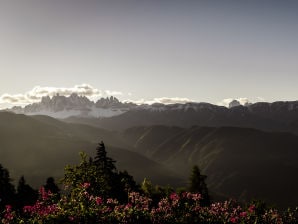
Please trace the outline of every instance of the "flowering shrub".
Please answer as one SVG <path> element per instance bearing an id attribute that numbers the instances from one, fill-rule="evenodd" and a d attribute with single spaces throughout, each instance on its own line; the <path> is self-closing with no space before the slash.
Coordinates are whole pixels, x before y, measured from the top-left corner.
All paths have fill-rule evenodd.
<path id="1" fill-rule="evenodd" d="M 267 224 L 298 223 L 297 210 L 289 210 L 284 213 L 280 213 L 276 210 L 272 209 L 264 210 L 263 214 L 257 211 L 256 205 L 252 204 L 245 208 L 240 206 L 238 203 L 232 200 L 223 202 L 214 203 L 207 207 L 200 206 L 201 195 L 187 192 L 179 194 L 173 193 L 167 197 L 160 199 L 157 205 L 153 205 L 152 199 L 137 192 L 131 192 L 127 194 L 127 203 L 120 203 L 118 200 L 110 198 L 106 199 L 88 193 L 88 189 L 91 187 L 89 183 L 83 183 L 67 194 L 63 195 L 59 201 L 51 200 L 55 197 L 51 192 L 46 192 L 43 187 L 40 190 L 40 198 L 33 206 L 25 206 L 22 212 L 13 211 L 12 207 L 8 205 L 1 214 L 1 222 L 5 224 L 16 223 L 113 223 L 154 223 L 158 224 L 177 223 L 258 223 Z"/>

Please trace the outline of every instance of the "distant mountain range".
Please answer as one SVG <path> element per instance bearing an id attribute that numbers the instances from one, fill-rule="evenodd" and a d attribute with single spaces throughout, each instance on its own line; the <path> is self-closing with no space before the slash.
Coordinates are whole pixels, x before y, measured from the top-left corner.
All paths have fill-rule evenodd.
<path id="1" fill-rule="evenodd" d="M 271 103 L 262 102 L 251 104 L 242 105 L 237 101 L 232 101 L 229 108 L 222 106 L 213 105 L 208 103 L 192 103 L 164 105 L 165 104 L 139 105 L 131 103 L 122 103 L 116 98 L 112 96 L 108 98 L 102 98 L 96 102 L 91 101 L 86 97 L 73 94 L 68 97 L 65 96 L 43 97 L 41 102 L 28 105 L 24 107 L 14 107 L 8 110 L 18 114 L 35 115 L 45 115 L 60 119 L 64 119 L 69 122 L 81 123 L 112 130 L 123 130 L 134 126 L 155 125 L 173 125 L 183 127 L 190 127 L 193 125 L 217 127 L 226 126 L 255 128 L 267 131 L 282 131 L 298 133 L 298 101 L 275 102 Z"/>
<path id="2" fill-rule="evenodd" d="M 221 127 L 225 126 L 253 128 L 268 131 L 276 131 L 289 132 L 298 134 L 298 101 L 293 101 L 291 102 L 257 103 L 244 106 L 240 105 L 230 108 L 204 103 L 191 103 L 166 105 L 160 104 L 146 105 L 142 105 L 132 108 L 126 112 L 117 116 L 98 119 L 87 117 L 70 117 L 65 119 L 65 121 L 78 123 L 82 123 L 111 130 L 124 130 L 131 127 L 140 126 L 162 125 L 171 126 L 176 126 L 188 128 L 194 125 L 213 127 Z"/>
<path id="3" fill-rule="evenodd" d="M 131 103 L 122 103 L 116 98 L 112 96 L 108 98 L 102 98 L 95 102 L 91 101 L 86 97 L 72 93 L 69 97 L 57 95 L 51 98 L 47 96 L 42 98 L 41 102 L 28 105 L 24 107 L 15 107 L 6 110 L 19 114 L 34 115 L 45 115 L 60 119 L 66 119 L 72 121 L 94 125 L 110 129 L 124 129 L 135 126 L 142 125 L 174 125 L 184 127 L 189 127 L 193 125 L 210 126 L 233 126 L 258 128 L 268 130 L 296 131 L 298 120 L 298 101 L 266 103 L 264 102 L 242 105 L 236 100 L 232 101 L 229 108 L 205 103 L 170 104 L 171 105 L 158 104 L 146 105 L 148 104 L 138 105 Z M 95 118 L 100 118 L 97 122 Z"/>

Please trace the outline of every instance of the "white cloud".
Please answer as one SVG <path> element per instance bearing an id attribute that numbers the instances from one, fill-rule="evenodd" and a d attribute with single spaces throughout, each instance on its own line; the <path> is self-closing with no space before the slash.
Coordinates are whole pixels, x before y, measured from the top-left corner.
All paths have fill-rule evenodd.
<path id="1" fill-rule="evenodd" d="M 257 101 L 262 102 L 266 101 L 265 100 L 263 97 L 256 97 Z"/>
<path id="2" fill-rule="evenodd" d="M 105 90 L 104 93 L 109 96 L 118 96 L 116 95 L 120 96 L 118 95 L 123 95 L 123 93 L 119 91 L 115 91 Z"/>
<path id="3" fill-rule="evenodd" d="M 0 98 L 0 103 L 2 104 L 6 103 L 16 105 L 22 105 L 37 102 L 39 102 L 43 96 L 54 96 L 58 94 L 60 95 L 67 96 L 71 95 L 72 93 L 76 93 L 81 96 L 85 96 L 91 98 L 97 98 L 101 96 L 102 96 L 102 91 L 95 88 L 88 84 L 83 84 L 79 85 L 75 85 L 74 87 L 67 88 L 61 87 L 45 87 L 37 86 L 35 87 L 31 90 L 23 94 L 3 94 Z"/>
<path id="4" fill-rule="evenodd" d="M 154 98 L 154 100 L 156 103 L 171 104 L 180 103 L 182 104 L 190 102 L 194 102 L 194 101 L 187 98 L 183 98 L 175 97 L 172 98 L 168 97 L 162 97 L 160 98 Z"/>
<path id="5" fill-rule="evenodd" d="M 0 98 L 1 102 L 12 103 L 12 104 L 17 103 L 26 103 L 27 101 L 26 97 L 24 95 L 20 94 L 11 95 L 7 94 L 3 94 Z"/>
<path id="6" fill-rule="evenodd" d="M 151 104 L 149 105 L 156 103 L 169 104 L 173 104 L 178 103 L 182 104 L 190 102 L 194 102 L 194 101 L 187 98 L 172 97 L 163 97 L 159 98 L 155 98 L 152 100 L 138 99 L 140 100 L 127 100 L 124 102 L 131 102 L 139 105 L 142 104 Z"/>

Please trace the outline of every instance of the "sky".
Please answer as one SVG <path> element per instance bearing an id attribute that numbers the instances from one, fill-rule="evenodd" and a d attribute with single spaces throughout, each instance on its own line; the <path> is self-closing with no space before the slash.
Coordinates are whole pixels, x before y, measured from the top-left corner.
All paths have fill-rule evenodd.
<path id="1" fill-rule="evenodd" d="M 0 107 L 36 102 L 41 96 L 48 94 L 76 92 L 94 99 L 104 96 L 114 95 L 121 100 L 129 100 L 139 102 L 152 102 L 156 101 L 179 102 L 193 101 L 220 104 L 232 99 L 255 102 L 259 101 L 298 100 L 298 1 L 291 0 L 128 0 L 0 0 Z"/>

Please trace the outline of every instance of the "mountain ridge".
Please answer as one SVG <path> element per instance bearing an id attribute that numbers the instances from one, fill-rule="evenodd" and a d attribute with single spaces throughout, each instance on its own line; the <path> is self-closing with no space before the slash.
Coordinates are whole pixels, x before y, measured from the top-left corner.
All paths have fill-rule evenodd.
<path id="1" fill-rule="evenodd" d="M 24 107 L 15 107 L 5 110 L 17 113 L 22 113 L 28 115 L 48 115 L 58 119 L 85 118 L 111 118 L 120 116 L 128 112 L 131 113 L 135 113 L 145 111 L 154 113 L 155 112 L 188 112 L 193 111 L 208 120 L 213 120 L 210 115 L 215 116 L 216 120 L 227 119 L 231 116 L 241 116 L 247 119 L 253 116 L 257 118 L 264 118 L 274 120 L 278 122 L 298 123 L 298 101 L 278 101 L 271 103 L 265 102 L 249 103 L 242 105 L 236 100 L 232 101 L 228 107 L 220 106 L 209 103 L 190 102 L 182 104 L 181 103 L 169 104 L 156 103 L 151 105 L 145 104 L 138 105 L 133 103 L 119 101 L 116 97 L 110 96 L 112 97 L 102 98 L 94 102 L 83 96 L 74 93 L 69 96 L 56 95 L 51 98 L 48 96 L 43 97 L 39 103 L 30 104 Z M 221 121 L 221 127 L 226 125 Z"/>
<path id="2" fill-rule="evenodd" d="M 257 103 L 245 106 L 239 106 L 228 108 L 206 103 L 193 103 L 181 104 L 163 105 L 159 104 L 155 105 L 141 105 L 117 116 L 99 119 L 71 117 L 66 119 L 64 121 L 75 123 L 82 123 L 111 130 L 124 130 L 131 127 L 138 126 L 167 125 L 165 126 L 177 126 L 186 128 L 194 125 L 214 127 L 227 126 L 253 128 L 268 131 L 276 131 L 289 132 L 298 134 L 298 101 L 293 101 L 289 102 Z"/>

